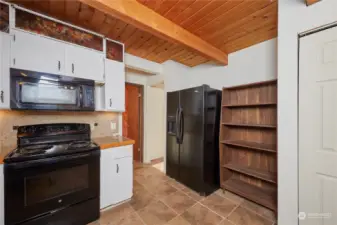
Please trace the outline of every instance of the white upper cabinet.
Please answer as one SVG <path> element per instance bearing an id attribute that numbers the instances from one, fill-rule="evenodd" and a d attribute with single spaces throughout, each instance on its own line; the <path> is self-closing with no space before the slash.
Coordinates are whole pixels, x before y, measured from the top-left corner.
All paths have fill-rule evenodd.
<path id="1" fill-rule="evenodd" d="M 104 86 L 105 92 L 105 106 L 106 110 L 111 111 L 116 111 L 121 112 L 125 111 L 125 67 L 124 63 L 116 61 L 106 59 L 105 62 L 105 88 Z"/>
<path id="2" fill-rule="evenodd" d="M 10 39 L 11 39 L 10 35 L 3 33 L 0 32 L 0 84 L 0 108 L 3 109 L 9 109 L 10 107 L 9 103 L 10 101 L 10 80 L 9 76 L 10 66 Z"/>
<path id="3" fill-rule="evenodd" d="M 66 74 L 70 76 L 81 78 L 94 80 L 99 81 L 104 81 L 104 53 L 99 52 L 70 44 L 66 46 Z"/>
<path id="4" fill-rule="evenodd" d="M 61 42 L 45 37 L 13 29 L 12 32 L 13 35 L 11 45 L 11 66 L 15 68 L 34 71 L 55 74 L 65 74 L 65 44 Z"/>

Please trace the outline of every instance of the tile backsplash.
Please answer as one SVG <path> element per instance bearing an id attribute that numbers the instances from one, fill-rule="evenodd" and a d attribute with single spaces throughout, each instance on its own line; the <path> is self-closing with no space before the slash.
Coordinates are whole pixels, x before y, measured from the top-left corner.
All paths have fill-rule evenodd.
<path id="1" fill-rule="evenodd" d="M 98 137 L 109 136 L 118 133 L 118 113 L 106 112 L 53 112 L 31 111 L 18 111 L 0 110 L 0 143 L 3 147 L 16 145 L 16 135 L 17 131 L 13 129 L 13 126 L 18 126 L 35 124 L 56 123 L 88 123 L 92 125 L 97 124 L 91 132 L 93 138 Z M 111 129 L 111 122 L 115 122 L 117 124 L 116 129 Z"/>

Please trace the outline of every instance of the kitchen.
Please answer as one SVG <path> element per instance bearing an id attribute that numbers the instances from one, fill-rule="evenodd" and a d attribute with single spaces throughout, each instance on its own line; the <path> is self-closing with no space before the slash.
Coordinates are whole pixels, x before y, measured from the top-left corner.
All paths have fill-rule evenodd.
<path id="1" fill-rule="evenodd" d="M 306 0 L 294 1 L 282 0 L 238 1 L 160 0 L 111 0 L 0 0 L 0 225 L 82 225 L 86 224 L 153 225 L 277 225 L 336 224 L 336 157 L 334 131 L 335 91 L 337 2 L 333 0 Z"/>
<path id="2" fill-rule="evenodd" d="M 98 33 L 28 9 L 19 5 L 11 5 L 1 1 L 1 72 L 1 162 L 2 187 L 1 202 L 1 216 L 3 225 L 25 224 L 29 225 L 48 224 L 85 224 L 99 220 L 104 224 L 112 223 L 121 224 L 164 224 L 187 209 L 201 206 L 200 211 L 209 212 L 213 224 L 220 222 L 233 210 L 241 204 L 242 198 L 228 192 L 223 197 L 219 185 L 219 130 L 221 93 L 206 85 L 184 91 L 168 93 L 166 101 L 170 104 L 180 99 L 178 105 L 167 106 L 168 126 L 167 148 L 164 141 L 158 142 L 157 148 L 167 149 L 166 167 L 162 162 L 164 157 L 149 160 L 149 151 L 154 143 L 151 138 L 158 137 L 158 131 L 150 132 L 147 128 L 156 115 L 149 116 L 149 98 L 145 98 L 144 117 L 144 148 L 141 162 L 161 162 L 161 171 L 166 172 L 169 178 L 149 164 L 139 164 L 135 162 L 135 141 L 122 136 L 121 113 L 127 110 L 125 103 L 125 82 L 131 80 L 130 73 L 125 76 L 125 67 L 161 75 L 163 69 L 154 69 L 158 64 L 125 53 L 125 44 L 106 37 L 117 37 L 119 25 L 117 21 L 113 30 L 105 31 L 113 22 L 106 19 L 107 27 L 102 27 Z M 264 223 L 273 223 L 275 219 L 272 212 L 263 209 L 264 216 L 252 214 L 255 220 Z M 208 96 L 204 106 L 207 113 L 196 116 L 198 104 L 202 102 L 201 96 Z M 194 138 L 207 141 L 207 149 L 197 142 L 193 145 L 188 145 L 188 140 Z M 144 82 L 156 86 L 158 77 L 149 75 Z M 228 209 L 214 209 L 212 205 L 214 200 L 221 201 L 220 208 L 226 205 Z M 130 212 L 131 220 L 115 214 L 119 212 L 129 211 L 132 207 Z M 177 162 L 176 152 L 185 148 L 183 157 L 182 151 Z M 207 128 L 203 129 L 203 117 L 207 118 Z M 163 219 L 159 216 L 157 210 L 165 211 Z M 145 87 L 145 94 L 150 94 L 149 87 Z M 163 123 L 166 117 L 158 117 Z M 175 144 L 176 135 L 180 147 Z M 194 126 L 183 126 L 185 122 Z M 201 182 L 200 177 L 206 177 Z M 124 34 L 128 31 L 126 26 Z"/>

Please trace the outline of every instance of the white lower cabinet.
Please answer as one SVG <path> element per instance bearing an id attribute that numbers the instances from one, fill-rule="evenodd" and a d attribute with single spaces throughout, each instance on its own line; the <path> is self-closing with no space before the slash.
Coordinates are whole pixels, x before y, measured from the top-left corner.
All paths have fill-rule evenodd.
<path id="1" fill-rule="evenodd" d="M 1 163 L 0 168 L 0 225 L 4 225 L 4 177 L 3 170 L 3 166 Z"/>
<path id="2" fill-rule="evenodd" d="M 100 176 L 101 180 L 100 207 L 102 209 L 112 205 L 114 205 L 131 198 L 132 197 L 133 179 L 133 167 L 132 152 L 133 146 L 128 144 L 128 146 L 124 146 L 101 150 L 101 169 Z"/>

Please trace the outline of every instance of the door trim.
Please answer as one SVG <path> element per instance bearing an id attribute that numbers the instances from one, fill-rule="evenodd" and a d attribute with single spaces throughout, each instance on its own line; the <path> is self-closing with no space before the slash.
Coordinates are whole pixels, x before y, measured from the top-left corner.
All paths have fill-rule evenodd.
<path id="1" fill-rule="evenodd" d="M 140 144 L 139 142 L 140 150 L 140 155 L 141 163 L 144 162 L 144 85 L 127 82 L 125 82 L 125 85 L 129 85 L 138 87 L 139 89 L 139 95 L 140 93 L 139 102 L 140 107 L 139 112 L 139 119 L 140 123 L 139 128 L 139 136 Z"/>

